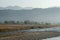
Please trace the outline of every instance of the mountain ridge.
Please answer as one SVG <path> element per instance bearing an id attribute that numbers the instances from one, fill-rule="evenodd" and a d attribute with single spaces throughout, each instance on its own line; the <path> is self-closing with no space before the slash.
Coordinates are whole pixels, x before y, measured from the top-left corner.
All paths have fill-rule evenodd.
<path id="1" fill-rule="evenodd" d="M 0 7 L 0 10 L 23 10 L 21 9 L 26 10 L 30 10 L 34 8 L 30 7 L 25 7 L 13 6 L 8 6 L 6 7 Z"/>
<path id="2" fill-rule="evenodd" d="M 59 24 L 60 20 L 60 8 L 54 7 L 52 8 L 48 8 L 44 9 L 40 8 L 34 8 L 31 10 L 0 10 L 0 21 L 10 20 L 19 21 L 29 20 L 33 21 L 42 22 L 46 22 L 57 23 L 58 22 Z"/>

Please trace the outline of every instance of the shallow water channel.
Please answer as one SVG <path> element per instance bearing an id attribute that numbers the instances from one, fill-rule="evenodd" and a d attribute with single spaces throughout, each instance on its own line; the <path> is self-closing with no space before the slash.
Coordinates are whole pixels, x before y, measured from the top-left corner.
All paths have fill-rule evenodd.
<path id="1" fill-rule="evenodd" d="M 44 39 L 41 40 L 60 40 L 60 35 L 59 37 L 56 37 Z"/>
<path id="2" fill-rule="evenodd" d="M 6 32 L 0 32 L 0 34 L 13 34 L 21 32 L 34 32 L 39 31 L 37 32 L 44 31 L 55 31 L 60 32 L 60 27 L 54 27 L 52 28 L 46 28 L 38 29 L 40 28 L 35 29 L 23 30 L 19 30 Z"/>

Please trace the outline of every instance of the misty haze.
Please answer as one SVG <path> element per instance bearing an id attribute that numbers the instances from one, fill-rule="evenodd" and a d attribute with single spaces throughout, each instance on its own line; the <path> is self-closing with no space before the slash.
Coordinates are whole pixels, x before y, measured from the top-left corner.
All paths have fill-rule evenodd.
<path id="1" fill-rule="evenodd" d="M 60 5 L 60 0 L 0 0 L 0 40 L 60 40 L 60 6 L 59 3 Z"/>

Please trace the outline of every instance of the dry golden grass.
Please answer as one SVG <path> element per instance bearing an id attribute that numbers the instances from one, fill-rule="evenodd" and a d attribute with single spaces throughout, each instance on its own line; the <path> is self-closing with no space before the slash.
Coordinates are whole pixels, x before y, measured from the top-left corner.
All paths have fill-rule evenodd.
<path id="1" fill-rule="evenodd" d="M 52 37 L 60 36 L 60 32 L 24 32 L 22 33 L 10 34 L 0 34 L 0 39 L 3 40 L 9 40 L 7 39 L 12 40 L 14 40 L 12 39 L 17 40 L 39 40 Z M 42 28 L 55 27 L 59 27 L 60 25 L 18 25 L 6 24 L 1 24 L 0 27 L 0 32 L 9 31 L 19 30 L 23 30 L 35 28 Z"/>
<path id="2" fill-rule="evenodd" d="M 17 25 L 9 24 L 0 24 L 0 32 L 3 31 L 8 31 L 19 30 L 31 29 L 36 28 L 43 28 L 54 27 L 59 27 L 60 25 L 19 25 L 15 24 Z"/>

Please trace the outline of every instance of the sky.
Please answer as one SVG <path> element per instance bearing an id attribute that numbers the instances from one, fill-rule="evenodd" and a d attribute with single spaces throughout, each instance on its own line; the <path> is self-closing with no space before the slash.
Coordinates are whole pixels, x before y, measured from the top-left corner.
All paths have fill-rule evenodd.
<path id="1" fill-rule="evenodd" d="M 55 7 L 60 7 L 60 0 L 0 0 L 0 7 L 4 7 L 11 6 L 16 6 L 25 7 L 29 7 L 38 8 L 42 8 Z"/>

